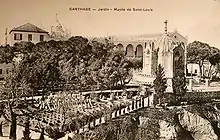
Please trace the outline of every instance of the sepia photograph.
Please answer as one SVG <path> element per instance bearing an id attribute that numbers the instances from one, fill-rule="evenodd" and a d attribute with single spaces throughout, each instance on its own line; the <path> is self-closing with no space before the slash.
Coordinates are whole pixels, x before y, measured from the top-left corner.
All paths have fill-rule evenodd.
<path id="1" fill-rule="evenodd" d="M 0 140 L 220 140 L 220 0 L 80 0 L 0 0 L 0 129 Z"/>

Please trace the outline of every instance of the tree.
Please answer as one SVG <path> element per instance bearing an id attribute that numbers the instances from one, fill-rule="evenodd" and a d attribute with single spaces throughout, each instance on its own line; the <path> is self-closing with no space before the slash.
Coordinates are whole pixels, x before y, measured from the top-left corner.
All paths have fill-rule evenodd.
<path id="1" fill-rule="evenodd" d="M 18 52 L 22 54 L 26 54 L 32 51 L 34 47 L 34 44 L 32 42 L 28 42 L 22 41 L 21 42 L 15 43 L 13 47 L 14 48 L 14 52 Z"/>
<path id="2" fill-rule="evenodd" d="M 16 85 L 19 85 L 14 82 L 15 78 L 15 74 L 14 74 L 16 71 L 15 72 L 13 68 L 12 70 L 14 73 L 10 73 L 10 79 L 8 76 L 6 79 L 6 85 L 3 85 L 2 89 L 1 90 L 1 99 L 7 99 L 7 105 L 9 108 L 9 110 L 11 117 L 10 119 L 11 121 L 10 138 L 15 139 L 16 139 L 16 115 L 13 111 L 13 107 L 15 104 L 15 99 L 17 95 L 18 86 Z M 14 48 L 10 46 L 6 45 L 8 46 L 1 46 L 0 49 L 0 62 L 2 63 L 6 63 L 6 64 L 14 62 L 13 61 L 13 59 L 15 56 Z M 2 112 L 3 114 L 3 111 Z"/>
<path id="3" fill-rule="evenodd" d="M 117 87 L 124 88 L 126 83 L 128 83 L 131 79 L 131 68 L 133 68 L 133 64 L 129 60 L 124 57 L 123 53 L 119 52 L 113 52 L 111 56 L 109 58 L 105 64 L 105 65 L 101 70 L 100 75 L 99 75 L 102 81 L 100 82 L 104 85 L 109 89 L 109 88 L 111 89 Z"/>
<path id="4" fill-rule="evenodd" d="M 186 79 L 184 69 L 184 63 L 183 63 L 184 61 L 182 57 L 179 57 L 178 59 L 174 61 L 175 65 L 175 74 L 174 72 L 172 81 L 173 85 L 174 97 L 175 102 L 177 102 L 186 92 L 187 87 L 186 86 Z"/>
<path id="5" fill-rule="evenodd" d="M 15 48 L 11 46 L 7 45 L 5 46 L 0 46 L 0 63 L 4 63 L 9 64 L 7 63 L 12 63 L 13 59 L 16 55 L 15 52 Z"/>
<path id="6" fill-rule="evenodd" d="M 17 81 L 17 72 L 15 68 L 15 65 L 13 65 L 13 67 L 11 71 L 9 73 L 5 80 L 6 80 L 6 84 L 3 87 L 1 93 L 2 91 L 1 97 L 2 95 L 1 99 L 7 99 L 7 109 L 10 111 L 8 112 L 10 116 L 9 117 L 11 118 L 7 118 L 11 121 L 10 134 L 10 139 L 16 140 L 16 133 L 17 117 L 17 113 L 16 115 L 15 111 L 19 103 L 19 99 L 21 94 L 20 95 L 19 88 L 19 83 Z"/>
<path id="7" fill-rule="evenodd" d="M 7 104 L 6 102 L 8 112 L 7 116 L 10 118 L 7 118 L 11 121 L 10 136 L 9 138 L 14 140 L 16 139 L 17 119 L 22 114 L 17 114 L 17 112 L 18 110 L 27 108 L 27 106 L 31 106 L 31 104 L 27 101 L 22 99 L 22 97 L 26 97 L 28 95 L 28 91 L 25 89 L 24 91 L 24 85 L 22 85 L 21 80 L 20 78 L 19 80 L 19 70 L 18 66 L 15 66 L 14 64 L 14 66 L 10 72 L 6 79 L 6 85 L 5 83 L 1 96 L 2 94 L 2 98 L 0 99 L 5 99 L 7 100 Z M 26 129 L 25 134 L 25 138 L 29 137 L 29 134 L 27 132 L 29 128 L 26 127 L 29 127 L 29 123 L 27 122 L 28 123 L 25 127 Z M 27 116 L 31 114 L 23 114 L 23 115 L 29 117 Z M 34 113 L 30 115 L 33 116 Z"/>
<path id="8" fill-rule="evenodd" d="M 134 69 L 138 69 L 138 70 L 143 68 L 143 57 L 139 58 L 134 58 L 129 60 L 133 63 L 133 65 Z"/>
<path id="9" fill-rule="evenodd" d="M 220 72 L 220 63 L 217 63 L 215 69 L 215 70 L 212 76 L 216 77 Z"/>
<path id="10" fill-rule="evenodd" d="M 209 59 L 211 55 L 216 53 L 220 51 L 216 48 L 212 47 L 209 46 L 209 44 L 198 41 L 194 41 L 194 42 L 188 44 L 187 49 L 188 54 L 187 55 L 187 61 L 192 62 L 199 64 L 200 72 L 200 76 L 204 76 L 204 73 L 202 73 L 202 69 L 204 61 Z"/>
<path id="11" fill-rule="evenodd" d="M 43 91 L 43 96 L 56 88 L 59 84 L 65 84 L 65 91 L 74 90 L 78 93 L 87 90 L 100 90 L 118 87 L 123 88 L 126 83 L 131 79 L 131 75 L 130 71 L 133 66 L 131 62 L 122 54 L 113 50 L 114 44 L 106 39 L 100 40 L 96 39 L 90 41 L 86 38 L 76 36 L 64 41 L 54 41 L 42 42 L 35 44 L 22 42 L 15 45 L 16 49 L 3 48 L 3 53 L 0 54 L 4 58 L 1 60 L 8 63 L 13 62 L 14 54 L 21 54 L 19 63 L 14 64 L 11 71 L 6 79 L 5 90 L 3 95 L 5 95 L 11 116 L 12 126 L 11 136 L 15 138 L 16 136 L 16 116 L 17 118 L 16 109 L 20 110 L 21 103 L 26 106 L 31 105 L 27 102 L 22 100 L 21 97 L 34 96 L 39 89 Z M 5 56 L 4 52 L 8 52 L 8 55 Z M 34 113 L 24 115 L 34 115 Z"/>
<path id="12" fill-rule="evenodd" d="M 30 135 L 30 127 L 29 129 L 30 125 L 30 121 L 28 116 L 26 119 L 27 119 L 25 123 L 25 130 L 23 132 L 23 139 L 26 140 L 31 140 Z"/>
<path id="13" fill-rule="evenodd" d="M 18 118 L 17 110 L 23 109 L 32 104 L 21 98 L 24 97 L 30 96 L 30 93 L 32 93 L 32 90 L 42 84 L 52 86 L 49 84 L 54 82 L 53 75 L 57 74 L 56 69 L 53 65 L 51 61 L 54 57 L 49 56 L 49 52 L 44 49 L 43 53 L 45 54 L 41 55 L 39 49 L 43 49 L 39 47 L 34 46 L 33 50 L 33 43 L 27 43 L 21 42 L 23 43 L 18 43 L 16 47 L 12 47 L 8 46 L 8 48 L 2 46 L 0 53 L 2 63 L 12 63 L 12 67 L 8 74 L 6 78 L 6 83 L 2 89 L 1 99 L 7 99 L 7 106 L 9 111 L 8 114 L 10 118 L 8 118 L 11 122 L 10 138 L 16 139 L 16 134 L 17 116 Z M 21 62 L 17 63 L 12 60 L 18 56 Z M 22 114 L 28 117 L 28 115 L 32 116 L 37 112 L 32 112 L 32 114 Z M 26 131 L 24 137 L 28 139 L 29 135 Z M 28 132 L 28 123 L 25 128 Z M 50 52 L 49 47 L 46 47 Z M 38 46 L 42 46 L 39 43 Z M 50 46 L 49 42 L 47 45 Z M 16 54 L 21 54 L 23 55 L 18 55 Z M 46 58 L 51 58 L 49 60 Z M 42 60 L 44 61 L 42 64 Z"/>
<path id="14" fill-rule="evenodd" d="M 65 46 L 65 45 L 61 47 L 61 52 L 63 52 L 60 57 L 60 62 L 59 60 L 61 76 L 66 83 L 71 83 L 71 87 L 76 90 L 82 91 L 83 90 L 97 90 L 116 87 L 118 85 L 125 85 L 130 74 L 130 69 L 133 67 L 131 62 L 125 58 L 125 56 L 121 53 L 113 50 L 114 46 L 109 40 L 105 39 L 94 39 L 88 42 L 88 39 L 81 37 L 72 37 L 67 41 L 71 44 Z M 71 57 L 68 58 L 69 52 Z M 67 50 L 69 51 L 64 51 Z"/>
<path id="15" fill-rule="evenodd" d="M 58 68 L 59 64 L 58 61 L 58 57 L 60 54 L 58 46 L 57 46 L 55 41 L 51 41 L 47 42 L 42 42 L 37 44 L 28 52 L 23 54 L 23 59 L 19 62 L 18 67 L 19 72 L 18 77 L 20 79 L 26 82 L 25 85 L 29 87 L 32 91 L 35 91 L 39 89 L 42 89 L 42 94 L 44 99 L 45 92 L 46 93 L 55 88 L 55 87 L 59 81 L 60 77 L 60 73 Z M 19 82 L 23 83 L 22 81 Z"/>
<path id="16" fill-rule="evenodd" d="M 78 37 L 72 37 L 66 41 L 59 42 L 60 50 L 61 54 L 59 57 L 59 69 L 61 73 L 61 78 L 66 84 L 66 86 L 67 90 L 70 86 L 72 90 L 73 89 L 76 89 L 80 84 L 77 78 L 76 68 L 77 70 L 80 63 L 81 62 L 85 62 L 81 60 L 82 56 L 82 50 L 85 50 L 85 46 L 88 44 L 88 40 L 86 38 L 80 37 L 76 36 Z M 69 87 L 67 86 L 70 85 Z"/>
<path id="17" fill-rule="evenodd" d="M 158 98 L 159 102 L 159 104 L 161 104 L 160 99 L 162 98 L 167 87 L 166 83 L 167 81 L 167 79 L 165 77 L 164 68 L 159 64 L 158 68 L 156 70 L 155 75 L 156 73 L 156 78 L 153 83 L 154 83 L 154 87 L 156 94 L 156 98 Z"/>
<path id="18" fill-rule="evenodd" d="M 209 61 L 211 65 L 210 65 L 208 77 L 211 79 L 212 76 L 211 71 L 212 66 L 215 66 L 219 64 L 220 62 L 220 54 L 219 53 L 212 55 L 209 59 Z"/>

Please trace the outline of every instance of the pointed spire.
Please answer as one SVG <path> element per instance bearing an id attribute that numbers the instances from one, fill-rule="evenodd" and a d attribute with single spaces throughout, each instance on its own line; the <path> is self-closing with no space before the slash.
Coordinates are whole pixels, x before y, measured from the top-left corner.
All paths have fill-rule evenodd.
<path id="1" fill-rule="evenodd" d="M 58 20 L 58 14 L 56 12 L 56 22 L 60 22 Z"/>
<path id="2" fill-rule="evenodd" d="M 166 20 L 164 21 L 165 27 L 165 34 L 167 34 L 167 28 L 168 20 Z"/>

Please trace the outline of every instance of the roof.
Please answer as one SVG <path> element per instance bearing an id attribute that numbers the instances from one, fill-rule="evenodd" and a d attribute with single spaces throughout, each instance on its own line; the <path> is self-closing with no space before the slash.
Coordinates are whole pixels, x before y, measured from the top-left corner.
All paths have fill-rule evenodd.
<path id="1" fill-rule="evenodd" d="M 159 38 L 163 36 L 165 34 L 163 33 L 155 33 L 151 34 L 144 34 L 132 36 L 134 37 L 141 38 L 139 37 L 146 38 Z M 167 33 L 169 37 L 171 35 L 174 33 L 172 32 L 169 32 Z"/>
<path id="2" fill-rule="evenodd" d="M 124 41 L 122 40 L 131 41 L 135 41 L 139 40 L 140 41 L 152 39 L 156 39 L 160 38 L 165 34 L 163 33 L 154 33 L 152 34 L 148 34 L 132 35 L 126 35 L 122 36 L 124 35 L 118 36 L 113 36 L 113 40 L 116 41 Z M 167 32 L 168 36 L 172 36 L 175 32 L 168 32 L 168 34 Z"/>
<path id="3" fill-rule="evenodd" d="M 26 23 L 26 24 L 20 26 L 12 29 L 10 32 L 11 34 L 12 31 L 27 32 L 42 33 L 47 33 L 49 32 L 42 30 L 44 29 L 41 29 L 38 27 L 30 23 Z"/>

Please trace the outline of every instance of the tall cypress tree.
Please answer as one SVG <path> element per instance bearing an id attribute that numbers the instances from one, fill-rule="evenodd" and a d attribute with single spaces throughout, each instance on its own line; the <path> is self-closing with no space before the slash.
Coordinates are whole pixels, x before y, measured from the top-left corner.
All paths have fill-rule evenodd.
<path id="1" fill-rule="evenodd" d="M 176 102 L 181 99 L 182 95 L 183 97 L 186 92 L 187 87 L 186 86 L 186 78 L 183 70 L 178 70 L 175 74 L 173 78 L 173 84 L 174 98 Z"/>
<path id="2" fill-rule="evenodd" d="M 174 96 L 175 102 L 178 102 L 181 98 L 186 92 L 187 89 L 186 84 L 186 79 L 184 71 L 184 62 L 182 57 L 178 57 L 180 58 L 178 59 L 174 62 L 175 64 L 175 70 L 173 80 L 172 78 L 173 86 Z"/>
<path id="3" fill-rule="evenodd" d="M 167 87 L 166 83 L 167 79 L 165 77 L 164 68 L 159 64 L 156 70 L 155 75 L 156 73 L 156 78 L 153 83 L 154 83 L 154 88 L 156 93 L 156 97 L 159 101 L 159 105 L 160 103 L 160 99 L 162 98 L 165 91 Z"/>

